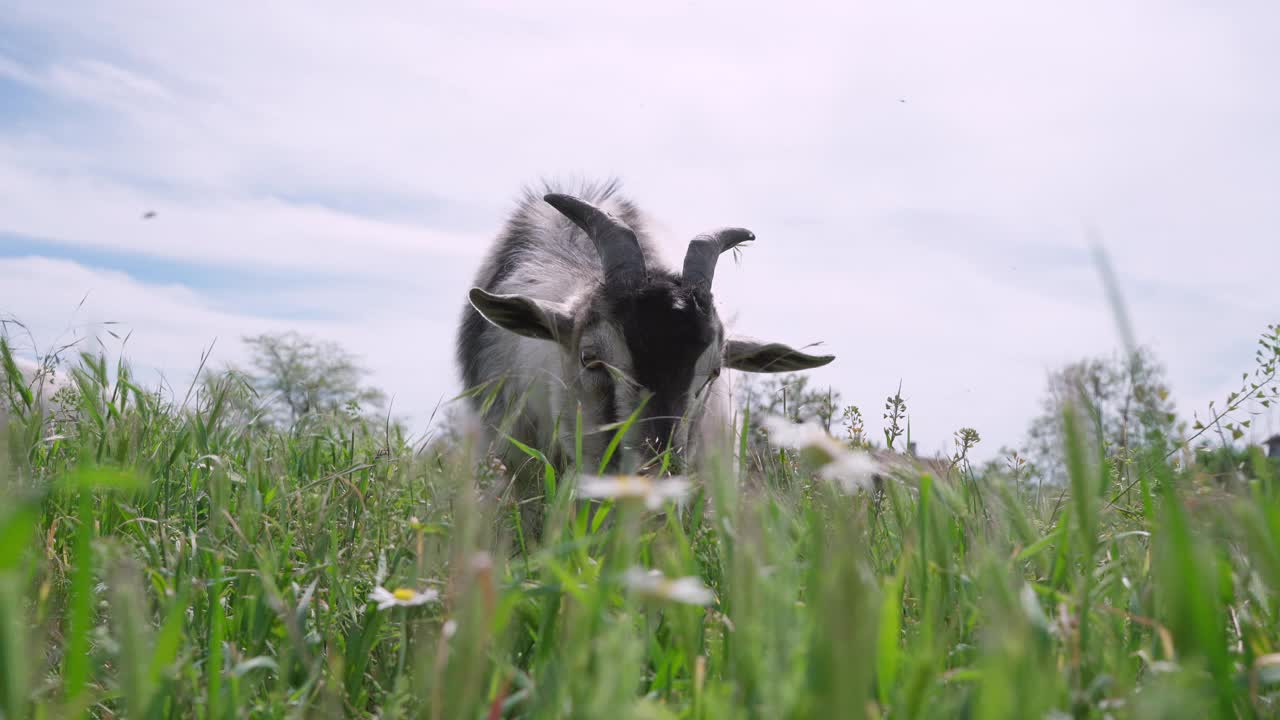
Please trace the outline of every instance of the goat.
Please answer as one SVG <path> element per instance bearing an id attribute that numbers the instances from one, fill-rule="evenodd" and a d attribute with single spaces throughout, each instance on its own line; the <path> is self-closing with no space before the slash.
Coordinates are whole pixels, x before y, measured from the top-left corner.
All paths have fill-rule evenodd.
<path id="1" fill-rule="evenodd" d="M 549 462 L 562 469 L 575 459 L 580 438 L 584 471 L 596 472 L 616 429 L 636 414 L 605 469 L 609 472 L 649 472 L 654 460 L 665 455 L 668 468 L 680 469 L 699 452 L 733 435 L 727 412 L 730 396 L 721 370 L 772 373 L 826 366 L 835 356 L 812 356 L 786 345 L 727 336 L 713 302 L 711 286 L 719 254 L 755 238 L 746 228 L 726 228 L 698 235 L 689 244 L 680 275 L 662 266 L 638 208 L 618 194 L 618 182 L 585 185 L 575 197 L 547 184 L 540 195 L 527 190 L 478 271 L 462 314 L 455 357 L 488 442 L 500 441 L 496 454 L 511 469 L 530 460 L 502 434 L 545 452 Z"/>

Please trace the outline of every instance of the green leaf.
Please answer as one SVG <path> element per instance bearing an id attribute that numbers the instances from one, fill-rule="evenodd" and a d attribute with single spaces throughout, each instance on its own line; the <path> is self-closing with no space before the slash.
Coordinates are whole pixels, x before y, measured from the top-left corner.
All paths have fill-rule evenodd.
<path id="1" fill-rule="evenodd" d="M 904 583 L 904 573 L 910 562 L 904 561 L 900 563 L 898 572 L 885 584 L 880 612 L 876 660 L 876 677 L 879 701 L 884 705 L 889 706 L 891 699 L 891 694 L 895 684 L 901 660 L 901 651 L 899 641 L 902 619 L 902 594 Z"/>
<path id="2" fill-rule="evenodd" d="M 148 665 L 146 686 L 151 695 L 148 707 L 150 716 L 157 717 L 157 705 L 163 702 L 164 694 L 156 694 L 174 663 L 182 646 L 186 612 L 188 608 L 187 593 L 185 589 L 173 596 L 165 621 L 156 637 Z"/>
<path id="3" fill-rule="evenodd" d="M 40 518 L 39 506 L 35 503 L 28 501 L 16 503 L 12 506 L 3 510 L 3 514 L 0 518 L 0 571 L 14 570 L 26 555 L 26 551 L 32 546 L 36 529 Z"/>
<path id="4" fill-rule="evenodd" d="M 630 427 L 638 418 L 644 407 L 653 394 L 645 393 L 637 407 L 624 422 L 601 428 L 601 430 L 610 429 L 616 429 L 615 434 L 606 448 L 597 471 L 598 473 L 603 474 L 622 439 Z"/>
<path id="5" fill-rule="evenodd" d="M 23 375 L 17 365 L 7 341 L 4 337 L 0 337 L 0 361 L 5 371 L 7 385 L 18 397 L 22 402 L 25 410 L 30 410 L 34 403 L 34 397 L 24 380 Z"/>
<path id="6" fill-rule="evenodd" d="M 69 489 L 91 491 L 97 490 L 136 491 L 146 488 L 148 482 L 138 471 L 89 463 L 83 463 L 62 476 L 60 483 Z"/>
<path id="7" fill-rule="evenodd" d="M 65 646 L 66 658 L 63 673 L 66 697 L 70 700 L 75 700 L 85 688 L 91 676 L 90 635 L 92 631 L 94 598 L 93 587 L 94 562 L 93 543 L 95 534 L 92 496 L 89 491 L 85 490 L 80 493 L 74 553 L 75 565 L 72 572 Z"/>
<path id="8" fill-rule="evenodd" d="M 29 641 L 20 583 L 14 574 L 0 572 L 0 718 L 25 718 L 33 658 L 39 658 L 39 651 L 28 646 Z"/>

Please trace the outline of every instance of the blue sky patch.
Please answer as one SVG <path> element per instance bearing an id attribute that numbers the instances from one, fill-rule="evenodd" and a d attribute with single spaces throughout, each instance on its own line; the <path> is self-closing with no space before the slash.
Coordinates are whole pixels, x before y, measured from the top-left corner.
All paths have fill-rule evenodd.
<path id="1" fill-rule="evenodd" d="M 0 231 L 0 257 L 41 257 L 69 261 L 89 267 L 122 273 L 141 283 L 156 285 L 179 284 L 196 290 L 213 292 L 267 286 L 284 289 L 308 286 L 342 279 L 336 275 L 329 277 L 322 273 L 311 273 L 301 276 L 296 272 L 277 269 L 243 269 L 228 265 L 213 266 L 137 253 L 117 251 L 39 239 Z"/>

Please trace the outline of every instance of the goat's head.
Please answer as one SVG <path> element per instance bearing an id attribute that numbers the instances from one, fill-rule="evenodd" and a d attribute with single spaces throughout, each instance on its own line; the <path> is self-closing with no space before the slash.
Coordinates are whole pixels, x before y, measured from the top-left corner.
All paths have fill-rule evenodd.
<path id="1" fill-rule="evenodd" d="M 783 344 L 727 337 L 712 300 L 711 286 L 719 254 L 755 237 L 742 228 L 728 228 L 699 235 L 689 243 L 681 275 L 649 271 L 634 231 L 601 209 L 572 196 L 551 193 L 543 198 L 584 231 L 595 245 L 603 268 L 603 281 L 580 296 L 557 302 L 517 294 L 497 295 L 475 287 L 470 292 L 470 303 L 490 322 L 513 333 L 555 343 L 560 350 L 567 417 L 574 418 L 574 408 L 581 407 L 584 460 L 598 462 L 618 426 L 641 408 L 609 465 L 642 469 L 671 449 L 668 458 L 678 467 L 692 438 L 689 430 L 699 422 L 718 377 L 725 368 L 750 372 L 783 372 L 813 368 L 832 362 L 833 356 L 812 356 Z M 574 453 L 575 429 L 571 421 L 559 431 L 566 452 Z"/>

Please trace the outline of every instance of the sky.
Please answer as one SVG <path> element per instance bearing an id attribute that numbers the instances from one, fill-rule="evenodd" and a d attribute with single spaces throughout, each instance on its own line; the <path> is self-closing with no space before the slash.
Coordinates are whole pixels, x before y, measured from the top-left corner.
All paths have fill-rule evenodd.
<path id="1" fill-rule="evenodd" d="M 1163 362 L 1183 417 L 1225 397 L 1251 365 L 1257 336 L 1280 317 L 1280 94 L 1274 90 L 1280 5 L 1269 0 L 1208 3 L 1171 0 L 1028 2 L 599 2 L 346 3 L 287 0 L 272 3 L 0 2 L 0 316 L 22 320 L 41 351 L 73 339 L 129 334 L 126 355 L 145 374 L 185 386 L 211 344 L 214 364 L 244 360 L 243 335 L 292 330 L 341 343 L 358 356 L 416 432 L 460 387 L 452 356 L 455 329 L 474 271 L 523 187 L 544 178 L 616 178 L 649 216 L 671 262 L 700 230 L 729 225 L 751 228 L 759 239 L 715 276 L 720 312 L 739 333 L 800 346 L 818 342 L 838 360 L 810 375 L 862 408 L 870 432 L 879 433 L 884 400 L 901 384 L 921 451 L 948 451 L 958 427 L 979 429 L 981 458 L 1018 443 L 1039 406 L 1049 372 L 1069 361 L 1117 350 L 1120 339 L 1090 247 L 1100 241 L 1117 276 L 1135 333 Z M 1255 422 L 1258 435 L 1280 432 L 1280 416 Z"/>

